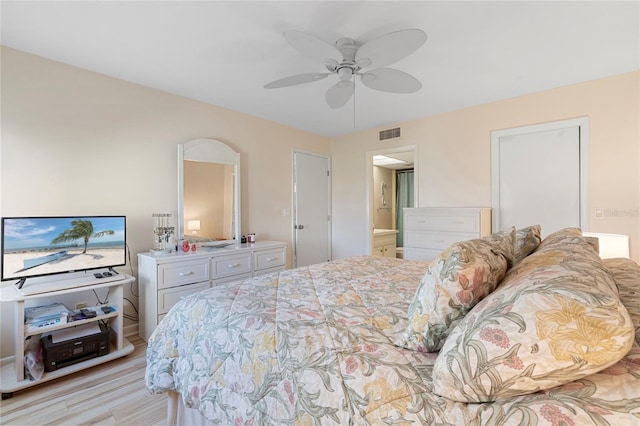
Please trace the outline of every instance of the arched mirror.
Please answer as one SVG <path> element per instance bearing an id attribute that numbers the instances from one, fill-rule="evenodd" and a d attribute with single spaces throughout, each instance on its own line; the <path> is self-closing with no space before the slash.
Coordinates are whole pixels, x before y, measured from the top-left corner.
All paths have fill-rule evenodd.
<path id="1" fill-rule="evenodd" d="M 240 155 L 224 143 L 213 139 L 197 139 L 178 146 L 178 220 L 177 226 L 179 238 L 205 245 L 214 245 L 222 241 L 231 241 L 240 242 Z"/>

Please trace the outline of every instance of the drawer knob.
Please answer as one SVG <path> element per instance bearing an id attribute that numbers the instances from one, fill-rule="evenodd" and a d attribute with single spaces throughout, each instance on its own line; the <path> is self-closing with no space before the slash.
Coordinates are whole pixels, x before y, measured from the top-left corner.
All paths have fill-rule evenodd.
<path id="1" fill-rule="evenodd" d="M 180 272 L 179 275 L 180 276 L 182 277 L 192 275 L 195 273 L 193 271 L 189 271 L 187 272 Z"/>
<path id="2" fill-rule="evenodd" d="M 234 268 L 240 266 L 240 264 L 238 263 L 234 263 L 236 264 L 230 264 L 229 263 L 228 268 Z"/>
<path id="3" fill-rule="evenodd" d="M 274 261 L 278 259 L 277 257 L 269 257 L 268 256 L 267 261 Z"/>
<path id="4" fill-rule="evenodd" d="M 425 219 L 421 219 L 416 221 L 419 223 L 426 223 L 426 220 Z"/>
<path id="5" fill-rule="evenodd" d="M 446 240 L 440 239 L 434 241 L 437 241 L 435 242 L 441 243 L 445 241 Z"/>
<path id="6" fill-rule="evenodd" d="M 456 224 L 464 224 L 464 221 L 462 220 L 457 220 L 453 222 Z"/>

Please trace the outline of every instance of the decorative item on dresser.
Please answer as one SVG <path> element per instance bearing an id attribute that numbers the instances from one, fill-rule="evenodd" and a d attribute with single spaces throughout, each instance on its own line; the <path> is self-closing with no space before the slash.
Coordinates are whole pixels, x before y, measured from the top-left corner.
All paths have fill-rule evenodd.
<path id="1" fill-rule="evenodd" d="M 156 327 L 172 306 L 185 296 L 225 282 L 253 277 L 272 272 L 286 270 L 286 243 L 266 240 L 250 244 L 240 244 L 200 245 L 199 251 L 190 253 L 174 253 L 163 255 L 148 253 L 138 253 L 138 274 L 140 294 L 140 309 L 139 332 L 140 337 L 147 341 Z"/>
<path id="2" fill-rule="evenodd" d="M 484 237 L 491 233 L 491 208 L 432 208 L 404 208 L 404 258 L 411 260 L 431 260 L 441 252 L 452 244 L 460 241 Z"/>

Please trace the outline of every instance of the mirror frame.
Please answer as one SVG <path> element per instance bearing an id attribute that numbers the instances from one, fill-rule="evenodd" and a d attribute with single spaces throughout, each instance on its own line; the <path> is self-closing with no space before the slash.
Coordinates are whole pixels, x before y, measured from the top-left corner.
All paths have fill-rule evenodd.
<path id="1" fill-rule="evenodd" d="M 228 164 L 234 166 L 234 232 L 236 244 L 240 244 L 241 240 L 241 207 L 240 197 L 241 193 L 240 188 L 240 154 L 224 143 L 214 139 L 200 138 L 178 145 L 178 210 L 177 231 L 178 241 L 184 237 L 184 170 L 183 165 L 185 160 L 214 163 Z"/>

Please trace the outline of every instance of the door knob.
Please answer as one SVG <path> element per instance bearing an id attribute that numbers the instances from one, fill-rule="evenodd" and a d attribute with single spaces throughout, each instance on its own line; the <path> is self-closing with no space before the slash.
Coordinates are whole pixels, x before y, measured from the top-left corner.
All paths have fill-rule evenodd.
<path id="1" fill-rule="evenodd" d="M 304 225 L 297 225 L 296 224 L 295 229 L 304 229 Z"/>

